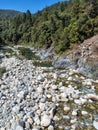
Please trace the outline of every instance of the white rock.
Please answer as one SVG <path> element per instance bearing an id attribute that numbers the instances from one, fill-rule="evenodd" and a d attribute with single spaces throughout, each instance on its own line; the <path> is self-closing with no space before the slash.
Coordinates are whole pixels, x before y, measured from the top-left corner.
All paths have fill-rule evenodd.
<path id="1" fill-rule="evenodd" d="M 67 77 L 69 78 L 66 80 L 70 81 L 74 79 L 72 77 Z"/>
<path id="2" fill-rule="evenodd" d="M 5 128 L 0 128 L 0 130 L 5 130 Z"/>
<path id="3" fill-rule="evenodd" d="M 67 98 L 63 98 L 65 97 L 61 98 L 61 100 L 59 101 L 68 102 L 69 99 Z"/>
<path id="4" fill-rule="evenodd" d="M 40 129 L 34 128 L 31 130 L 38 130 Z"/>
<path id="5" fill-rule="evenodd" d="M 24 97 L 24 91 L 20 91 L 22 92 L 19 92 L 17 96 L 19 97 L 17 98 L 23 99 Z"/>
<path id="6" fill-rule="evenodd" d="M 73 111 L 72 114 L 74 116 L 78 115 L 77 114 L 77 111 Z"/>
<path id="7" fill-rule="evenodd" d="M 63 92 L 67 89 L 63 86 L 58 89 L 62 92 Z"/>
<path id="8" fill-rule="evenodd" d="M 51 124 L 48 128 L 48 130 L 54 130 L 54 128 Z"/>
<path id="9" fill-rule="evenodd" d="M 65 112 L 69 112 L 70 111 L 70 107 L 66 106 L 65 105 L 64 110 Z"/>
<path id="10" fill-rule="evenodd" d="M 86 77 L 80 76 L 80 79 L 84 80 L 85 78 Z"/>
<path id="11" fill-rule="evenodd" d="M 59 84 L 59 86 L 60 88 L 63 84 L 61 81 Z"/>
<path id="12" fill-rule="evenodd" d="M 72 124 L 74 125 L 71 125 L 71 130 L 76 130 L 76 124 Z"/>
<path id="13" fill-rule="evenodd" d="M 59 117 L 55 115 L 53 118 L 54 121 L 59 121 L 61 119 Z"/>
<path id="14" fill-rule="evenodd" d="M 45 109 L 45 103 L 41 103 L 40 101 L 39 106 L 39 107 L 41 111 Z"/>
<path id="15" fill-rule="evenodd" d="M 97 129 L 95 130 L 98 130 L 98 121 L 94 120 L 93 122 L 93 126 Z"/>
<path id="16" fill-rule="evenodd" d="M 92 80 L 91 79 L 87 79 L 82 83 L 85 85 L 90 85 L 91 87 L 92 83 Z"/>
<path id="17" fill-rule="evenodd" d="M 75 124 L 77 121 L 76 117 L 74 120 L 73 118 L 70 122 L 71 124 Z"/>
<path id="18" fill-rule="evenodd" d="M 55 73 L 53 73 L 53 78 L 56 79 L 57 79 L 57 74 Z"/>
<path id="19" fill-rule="evenodd" d="M 27 121 L 28 123 L 33 124 L 34 122 L 32 118 L 28 118 Z"/>
<path id="20" fill-rule="evenodd" d="M 41 81 L 45 80 L 44 79 L 42 75 L 38 75 L 37 80 Z"/>
<path id="21" fill-rule="evenodd" d="M 35 117 L 33 117 L 33 119 L 36 125 L 38 124 L 36 123 L 40 124 L 40 120 L 38 115 L 35 115 Z"/>
<path id="22" fill-rule="evenodd" d="M 18 125 L 15 130 L 24 130 L 23 127 L 22 127 Z"/>
<path id="23" fill-rule="evenodd" d="M 79 105 L 81 105 L 81 100 L 77 99 L 75 99 L 74 102 Z"/>
<path id="24" fill-rule="evenodd" d="M 75 94 L 72 94 L 72 98 L 77 99 L 79 98 L 79 95 Z"/>
<path id="25" fill-rule="evenodd" d="M 95 80 L 95 83 L 98 83 L 98 80 Z"/>
<path id="26" fill-rule="evenodd" d="M 40 125 L 40 119 L 38 117 L 35 122 L 36 125 Z"/>
<path id="27" fill-rule="evenodd" d="M 56 97 L 54 95 L 52 98 L 53 103 L 54 102 L 56 102 Z"/>
<path id="28" fill-rule="evenodd" d="M 50 117 L 47 115 L 43 115 L 41 118 L 41 126 L 46 127 L 48 127 L 50 125 L 51 121 Z"/>
<path id="29" fill-rule="evenodd" d="M 82 111 L 81 114 L 83 115 L 87 115 L 89 113 L 86 111 Z"/>
<path id="30" fill-rule="evenodd" d="M 60 95 L 56 94 L 55 97 L 56 95 L 56 100 L 58 101 L 62 100 L 60 98 Z"/>
<path id="31" fill-rule="evenodd" d="M 69 75 L 73 75 L 75 72 L 71 69 L 70 68 Z"/>
<path id="32" fill-rule="evenodd" d="M 95 86 L 91 86 L 91 89 L 95 90 Z"/>
<path id="33" fill-rule="evenodd" d="M 42 87 L 38 87 L 37 90 L 39 93 L 43 93 L 43 88 Z"/>
<path id="34" fill-rule="evenodd" d="M 48 97 L 46 98 L 50 98 L 53 97 L 49 94 L 45 95 Z"/>
<path id="35" fill-rule="evenodd" d="M 67 98 L 65 97 L 67 96 L 65 92 L 64 92 L 59 95 L 63 98 Z"/>
<path id="36" fill-rule="evenodd" d="M 90 85 L 91 87 L 92 83 L 89 79 L 89 81 L 87 81 L 87 85 Z"/>
<path id="37" fill-rule="evenodd" d="M 57 85 L 52 85 L 52 89 L 55 90 L 58 88 Z"/>
<path id="38" fill-rule="evenodd" d="M 81 98 L 81 103 L 84 104 L 87 102 L 87 99 L 85 99 Z"/>
<path id="39" fill-rule="evenodd" d="M 89 99 L 98 101 L 98 96 L 94 94 L 88 94 L 87 98 Z"/>
<path id="40" fill-rule="evenodd" d="M 29 122 L 25 122 L 25 128 L 28 130 L 30 129 L 30 123 Z"/>
<path id="41" fill-rule="evenodd" d="M 12 111 L 18 114 L 20 109 L 20 107 L 18 106 L 16 106 L 12 108 Z"/>

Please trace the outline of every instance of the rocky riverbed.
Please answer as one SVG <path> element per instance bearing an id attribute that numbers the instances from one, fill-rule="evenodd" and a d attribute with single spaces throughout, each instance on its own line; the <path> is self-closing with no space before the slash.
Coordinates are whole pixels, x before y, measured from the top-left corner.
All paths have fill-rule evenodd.
<path id="1" fill-rule="evenodd" d="M 21 59 L 14 57 L 6 56 L 11 54 L 2 53 L 0 54 L 1 60 L 0 58 L 1 65 L 0 63 L 0 68 L 4 67 L 6 68 L 6 72 L 0 76 L 0 130 L 98 130 L 98 80 L 94 80 L 86 77 L 82 75 L 75 70 L 71 69 L 57 69 L 53 67 L 38 67 L 34 66 L 34 60 Z"/>

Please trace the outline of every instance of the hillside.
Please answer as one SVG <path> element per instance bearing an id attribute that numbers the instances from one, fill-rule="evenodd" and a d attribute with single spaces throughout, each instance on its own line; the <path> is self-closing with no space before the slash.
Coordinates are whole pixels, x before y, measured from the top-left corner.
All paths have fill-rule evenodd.
<path id="1" fill-rule="evenodd" d="M 1 32 L 0 37 L 0 43 L 13 44 L 28 44 L 32 46 L 36 46 L 38 48 L 48 48 L 52 46 L 54 46 L 54 50 L 57 54 L 61 54 L 69 49 L 71 49 L 71 46 L 73 46 L 73 44 L 80 44 L 85 40 L 97 34 L 98 34 L 98 0 L 72 0 L 68 0 L 70 1 L 60 2 L 58 3 L 46 8 L 41 11 L 39 11 L 35 14 L 31 14 L 29 10 L 27 10 L 27 12 L 17 16 L 13 18 L 6 18 L 5 21 L 0 20 L 0 28 Z"/>
<path id="2" fill-rule="evenodd" d="M 11 17 L 21 14 L 21 12 L 13 10 L 4 10 L 0 9 L 0 18 L 5 17 Z"/>

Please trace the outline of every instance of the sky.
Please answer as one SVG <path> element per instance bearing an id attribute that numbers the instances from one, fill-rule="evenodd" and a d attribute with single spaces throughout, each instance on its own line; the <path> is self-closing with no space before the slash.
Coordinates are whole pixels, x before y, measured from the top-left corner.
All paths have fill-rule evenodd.
<path id="1" fill-rule="evenodd" d="M 0 3 L 0 9 L 8 9 L 15 10 L 23 12 L 27 12 L 25 11 L 29 9 L 31 12 L 31 13 L 35 13 L 39 10 L 41 10 L 46 7 L 58 2 L 65 1 L 63 0 L 1 0 Z"/>

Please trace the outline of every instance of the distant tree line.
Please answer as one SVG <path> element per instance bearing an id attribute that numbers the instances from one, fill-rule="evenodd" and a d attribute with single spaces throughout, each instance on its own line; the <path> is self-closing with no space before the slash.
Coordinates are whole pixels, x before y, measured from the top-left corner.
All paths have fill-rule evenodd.
<path id="1" fill-rule="evenodd" d="M 13 17 L 1 17 L 0 20 L 0 44 L 30 44 L 39 48 L 44 47 L 49 48 L 52 44 L 55 48 L 55 52 L 57 53 L 61 53 L 67 50 L 68 49 L 70 49 L 71 45 L 76 43 L 80 44 L 81 43 L 86 39 L 98 33 L 98 0 L 68 0 L 70 1 L 60 2 L 49 7 L 47 7 L 41 11 L 39 11 L 35 14 L 31 14 L 29 10 L 25 13 L 20 14 L 12 18 Z"/>

